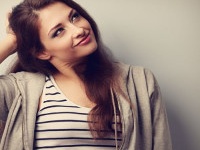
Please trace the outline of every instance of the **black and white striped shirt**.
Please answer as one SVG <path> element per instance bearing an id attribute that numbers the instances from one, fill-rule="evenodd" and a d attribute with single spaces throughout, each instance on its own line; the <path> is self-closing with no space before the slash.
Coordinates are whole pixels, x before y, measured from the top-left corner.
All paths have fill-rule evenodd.
<path id="1" fill-rule="evenodd" d="M 115 139 L 114 134 L 108 134 L 109 136 L 99 139 L 94 140 L 89 129 L 88 123 L 87 119 L 90 108 L 82 107 L 75 104 L 66 98 L 66 97 L 59 88 L 55 82 L 52 76 L 46 78 L 46 83 L 43 90 L 42 103 L 37 115 L 36 127 L 35 132 L 35 149 L 42 150 L 48 150 L 52 149 L 59 150 L 69 149 L 78 150 L 96 150 L 100 149 L 107 150 L 115 150 Z M 121 138 L 118 137 L 118 143 L 121 143 Z"/>

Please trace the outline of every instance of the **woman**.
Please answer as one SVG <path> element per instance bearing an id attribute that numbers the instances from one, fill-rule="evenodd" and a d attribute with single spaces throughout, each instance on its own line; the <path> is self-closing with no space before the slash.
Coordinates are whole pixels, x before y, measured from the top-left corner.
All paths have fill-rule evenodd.
<path id="1" fill-rule="evenodd" d="M 152 149 L 159 150 L 171 150 L 171 144 L 170 136 L 165 109 L 162 103 L 158 85 L 154 77 L 150 71 L 141 67 L 136 67 L 115 62 L 106 52 L 106 48 L 102 44 L 96 24 L 86 11 L 73 1 L 69 0 L 25 0 L 14 8 L 9 18 L 10 26 L 13 32 L 9 33 L 5 39 L 1 44 L 0 53 L 0 62 L 16 51 L 20 59 L 13 70 L 14 73 L 0 77 L 0 114 L 2 138 L 1 139 L 1 150 L 26 149 L 64 149 L 68 148 L 75 149 L 123 149 L 148 150 Z"/>

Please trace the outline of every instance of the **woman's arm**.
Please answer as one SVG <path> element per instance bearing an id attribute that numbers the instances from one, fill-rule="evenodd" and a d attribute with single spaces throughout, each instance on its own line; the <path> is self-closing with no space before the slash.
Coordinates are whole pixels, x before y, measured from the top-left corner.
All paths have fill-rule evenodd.
<path id="1" fill-rule="evenodd" d="M 171 139 L 170 131 L 168 121 L 167 114 L 166 110 L 165 105 L 162 99 L 160 88 L 157 81 L 151 71 L 150 71 L 146 69 L 145 71 L 146 75 L 148 90 L 150 97 L 151 111 L 152 129 L 152 142 L 153 146 L 152 149 L 155 150 L 172 150 L 172 146 Z"/>
<path id="2" fill-rule="evenodd" d="M 7 28 L 6 32 L 7 34 L 5 38 L 1 41 L 0 42 L 0 64 L 9 56 L 15 52 L 17 44 L 16 43 L 16 37 L 12 30 L 9 26 L 8 19 L 7 20 Z M 7 90 L 8 92 L 8 89 L 4 91 L 4 84 L 5 86 L 4 82 L 2 82 L 4 79 L 4 77 L 2 76 L 0 76 L 0 141 L 1 140 L 6 122 L 7 114 L 8 112 L 5 100 L 5 95 L 10 95 L 10 96 L 15 93 L 12 91 L 11 90 L 9 91 L 13 93 L 11 94 L 6 93 Z M 8 16 L 7 18 L 9 18 L 9 13 Z M 12 84 L 10 87 L 13 87 Z M 7 78 L 6 80 L 8 80 Z M 9 83 L 11 82 L 7 82 Z M 9 85 L 11 84 L 7 84 Z M 8 88 L 10 89 L 12 88 Z"/>
<path id="3" fill-rule="evenodd" d="M 15 52 L 16 46 L 16 39 L 15 35 L 14 35 L 10 33 L 8 33 L 6 37 L 0 42 L 0 63 L 1 63 L 9 56 Z"/>
<path id="4" fill-rule="evenodd" d="M 6 24 L 7 25 L 6 32 L 7 34 L 5 38 L 1 41 L 0 42 L 0 63 L 1 63 L 9 56 L 15 52 L 17 44 L 16 43 L 16 37 L 14 33 L 10 27 L 9 24 L 8 19 L 10 14 L 8 13 Z"/>
<path id="5" fill-rule="evenodd" d="M 3 134 L 4 129 L 8 115 L 9 111 L 12 106 L 13 102 L 19 94 L 18 88 L 16 84 L 15 85 L 16 80 L 14 76 L 12 75 L 0 75 L 0 141 Z"/>

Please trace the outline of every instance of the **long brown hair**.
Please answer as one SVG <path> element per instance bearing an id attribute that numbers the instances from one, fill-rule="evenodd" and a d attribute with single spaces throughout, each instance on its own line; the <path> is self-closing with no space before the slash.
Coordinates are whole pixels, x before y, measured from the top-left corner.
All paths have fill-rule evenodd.
<path id="1" fill-rule="evenodd" d="M 90 112 L 88 118 L 89 125 L 93 137 L 103 137 L 105 132 L 100 132 L 103 130 L 112 130 L 113 111 L 113 107 L 112 100 L 110 90 L 111 88 L 116 89 L 118 80 L 116 79 L 119 75 L 118 69 L 114 62 L 114 59 L 107 52 L 107 48 L 103 44 L 101 40 L 98 28 L 95 22 L 91 17 L 80 5 L 75 2 L 71 0 L 25 0 L 14 8 L 10 17 L 10 25 L 16 35 L 17 39 L 17 50 L 18 54 L 19 62 L 14 69 L 13 72 L 22 71 L 36 72 L 40 72 L 46 74 L 51 74 L 57 72 L 57 70 L 49 61 L 45 60 L 40 60 L 35 56 L 43 50 L 43 46 L 40 40 L 38 29 L 38 16 L 37 11 L 53 3 L 58 1 L 64 3 L 79 12 L 79 14 L 87 20 L 90 24 L 93 30 L 98 46 L 97 50 L 93 53 L 88 56 L 85 62 L 85 68 L 81 75 L 82 79 L 85 84 L 86 89 L 86 93 L 92 102 L 93 101 L 96 105 Z M 76 65 L 74 68 L 76 69 Z"/>

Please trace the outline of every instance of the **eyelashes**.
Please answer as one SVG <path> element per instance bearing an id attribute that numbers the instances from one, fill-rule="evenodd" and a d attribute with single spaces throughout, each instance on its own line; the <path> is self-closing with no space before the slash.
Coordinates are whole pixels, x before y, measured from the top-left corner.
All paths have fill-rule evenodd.
<path id="1" fill-rule="evenodd" d="M 79 20 L 81 16 L 80 15 L 77 11 L 74 11 L 70 17 L 69 19 L 71 23 L 74 23 Z M 58 37 L 65 29 L 64 27 L 59 27 L 53 34 L 51 37 L 52 38 Z"/>
<path id="2" fill-rule="evenodd" d="M 75 11 L 72 15 L 70 19 L 70 20 L 73 24 L 79 17 L 80 19 L 80 14 L 79 13 Z"/>
<path id="3" fill-rule="evenodd" d="M 64 31 L 66 29 L 63 28 L 59 28 L 53 33 L 52 38 L 54 38 L 61 34 L 63 30 Z"/>

